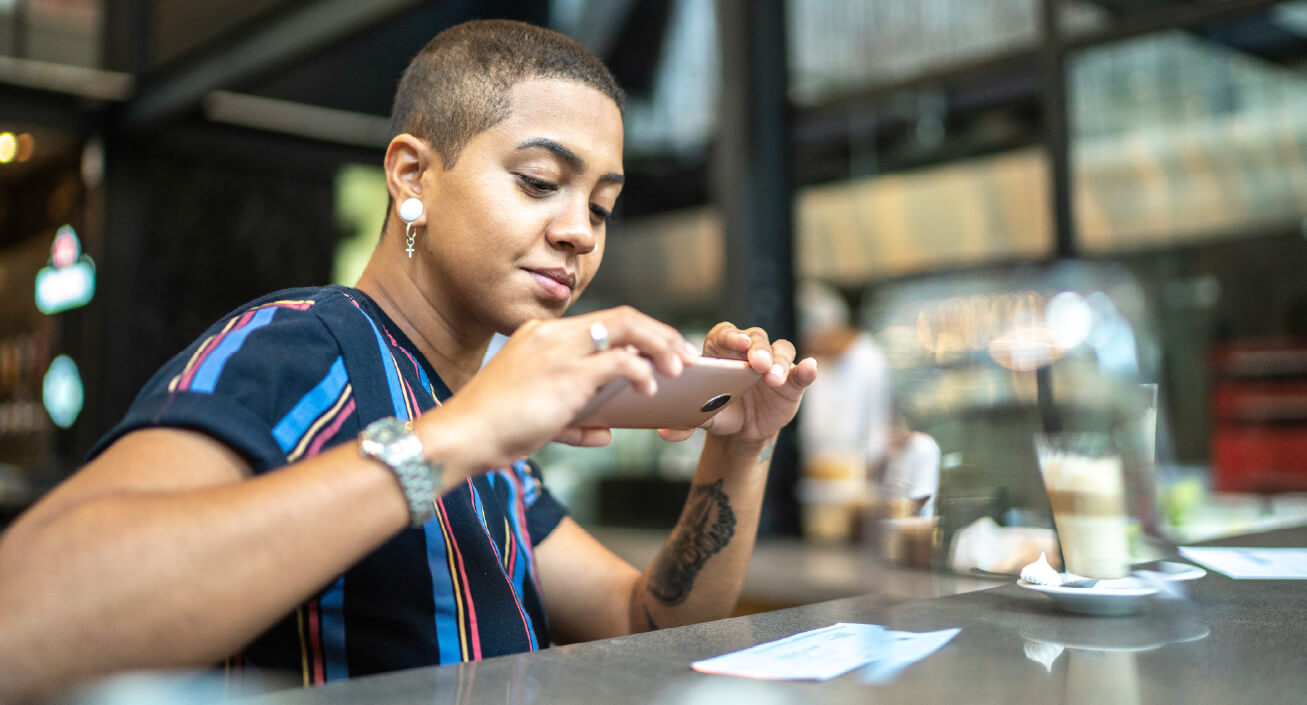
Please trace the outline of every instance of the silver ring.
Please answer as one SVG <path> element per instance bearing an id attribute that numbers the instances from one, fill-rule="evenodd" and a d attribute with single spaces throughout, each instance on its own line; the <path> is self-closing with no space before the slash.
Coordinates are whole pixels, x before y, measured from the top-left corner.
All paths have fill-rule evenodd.
<path id="1" fill-rule="evenodd" d="M 594 352 L 602 352 L 610 348 L 610 340 L 607 328 L 600 322 L 594 322 L 589 329 L 589 334 L 594 346 Z"/>

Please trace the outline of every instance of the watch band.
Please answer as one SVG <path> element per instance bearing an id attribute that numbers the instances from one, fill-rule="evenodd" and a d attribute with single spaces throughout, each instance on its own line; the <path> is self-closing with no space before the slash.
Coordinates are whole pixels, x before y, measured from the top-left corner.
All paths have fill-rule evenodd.
<path id="1" fill-rule="evenodd" d="M 442 467 L 425 459 L 421 442 L 408 423 L 389 416 L 368 425 L 360 435 L 360 455 L 383 462 L 392 471 L 404 495 L 409 508 L 410 527 L 416 528 L 422 526 L 435 515 L 435 492 L 441 487 Z"/>

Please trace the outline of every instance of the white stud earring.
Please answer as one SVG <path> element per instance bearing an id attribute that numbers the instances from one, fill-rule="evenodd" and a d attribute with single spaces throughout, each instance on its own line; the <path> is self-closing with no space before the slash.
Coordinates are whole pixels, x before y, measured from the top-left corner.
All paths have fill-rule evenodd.
<path id="1" fill-rule="evenodd" d="M 413 257 L 415 234 L 415 221 L 423 215 L 423 204 L 419 199 L 410 197 L 400 204 L 398 211 L 400 217 L 406 224 L 406 251 L 409 258 Z"/>

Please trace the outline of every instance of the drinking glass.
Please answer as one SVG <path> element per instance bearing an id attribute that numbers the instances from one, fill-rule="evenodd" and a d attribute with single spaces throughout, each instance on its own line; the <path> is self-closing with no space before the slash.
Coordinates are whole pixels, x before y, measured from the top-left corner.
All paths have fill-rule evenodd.
<path id="1" fill-rule="evenodd" d="M 1038 434 L 1035 439 L 1036 455 L 1041 475 L 1049 500 L 1066 571 L 1079 576 L 1104 579 L 1120 578 L 1128 574 L 1131 561 L 1125 495 L 1125 477 L 1122 456 L 1109 434 L 1089 432 Z"/>

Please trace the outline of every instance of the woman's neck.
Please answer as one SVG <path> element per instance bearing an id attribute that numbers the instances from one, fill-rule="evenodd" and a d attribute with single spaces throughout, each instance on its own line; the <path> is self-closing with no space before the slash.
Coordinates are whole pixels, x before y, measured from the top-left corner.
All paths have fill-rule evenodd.
<path id="1" fill-rule="evenodd" d="M 469 331 L 470 326 L 457 324 L 457 319 L 447 315 L 448 306 L 403 272 L 388 273 L 389 267 L 374 255 L 356 284 L 356 288 L 368 295 L 395 323 L 436 371 L 452 392 L 456 392 L 479 370 L 493 332 L 489 330 Z"/>

